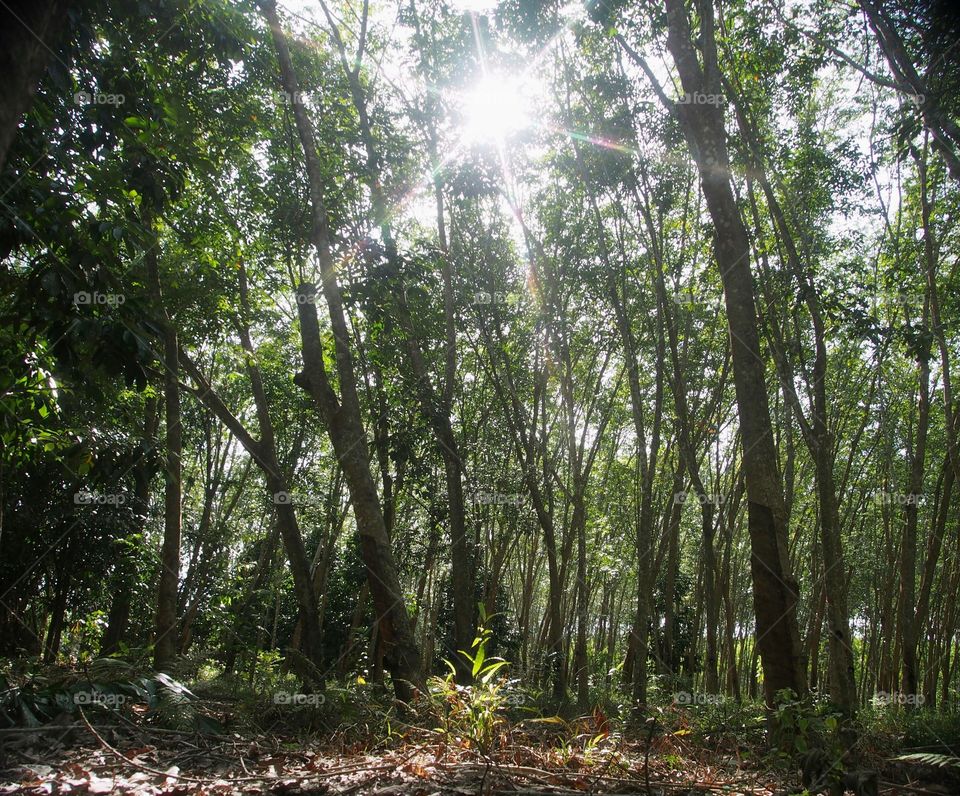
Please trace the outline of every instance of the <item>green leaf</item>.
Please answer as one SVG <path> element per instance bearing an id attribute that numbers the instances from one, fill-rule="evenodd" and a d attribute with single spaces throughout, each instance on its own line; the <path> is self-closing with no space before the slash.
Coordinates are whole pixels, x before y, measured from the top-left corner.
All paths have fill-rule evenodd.
<path id="1" fill-rule="evenodd" d="M 495 673 L 504 666 L 508 665 L 508 661 L 504 660 L 498 660 L 496 663 L 490 664 L 484 669 L 481 680 L 484 684 L 488 683 Z"/>
<path id="2" fill-rule="evenodd" d="M 480 644 L 477 654 L 473 662 L 472 674 L 475 678 L 482 669 L 483 662 L 485 658 L 485 652 L 484 645 Z"/>

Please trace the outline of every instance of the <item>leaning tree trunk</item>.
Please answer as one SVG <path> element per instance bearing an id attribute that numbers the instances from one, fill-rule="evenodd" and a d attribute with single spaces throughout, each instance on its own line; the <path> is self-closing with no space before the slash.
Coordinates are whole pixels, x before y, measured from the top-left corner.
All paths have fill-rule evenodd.
<path id="1" fill-rule="evenodd" d="M 925 80 L 921 77 L 905 47 L 903 40 L 886 14 L 879 0 L 858 0 L 877 38 L 878 43 L 894 76 L 894 81 L 899 89 L 912 97 L 918 108 L 923 125 L 932 136 L 933 144 L 943 159 L 949 173 L 954 180 L 960 181 L 960 160 L 955 149 L 960 141 L 960 131 L 955 124 L 941 108 L 939 99 L 929 94 Z"/>
<path id="2" fill-rule="evenodd" d="M 180 363 L 197 385 L 196 396 L 232 433 L 263 472 L 266 488 L 276 506 L 277 529 L 284 545 L 294 582 L 294 593 L 303 617 L 313 628 L 317 624 L 316 601 L 310 577 L 309 566 L 294 507 L 288 502 L 278 501 L 277 494 L 289 492 L 289 485 L 281 473 L 267 399 L 244 317 L 240 327 L 241 344 L 247 357 L 247 367 L 262 439 L 256 440 L 237 417 L 231 412 L 197 366 L 184 351 L 180 350 Z M 305 635 L 304 650 L 316 670 L 305 672 L 305 680 L 317 680 L 322 660 L 319 643 L 314 643 L 317 633 Z M 245 304 L 245 271 L 241 269 L 241 301 Z"/>
<path id="3" fill-rule="evenodd" d="M 823 577 L 829 633 L 829 686 L 832 699 L 846 717 L 852 717 L 856 713 L 857 697 L 852 639 L 850 632 L 845 563 L 841 538 L 841 527 L 834 464 L 834 436 L 829 424 L 827 394 L 828 359 L 825 324 L 820 299 L 809 268 L 805 266 L 785 213 L 768 179 L 753 127 L 739 98 L 734 98 L 733 102 L 740 130 L 751 149 L 753 172 L 764 193 L 773 223 L 786 254 L 786 259 L 809 311 L 815 349 L 811 379 L 802 371 L 813 400 L 812 416 L 808 421 L 793 385 L 794 381 L 781 332 L 772 324 L 785 398 L 793 407 L 815 467 L 815 480 L 820 510 L 820 532 L 824 569 Z M 756 205 L 751 192 L 751 206 L 756 214 Z"/>
<path id="4" fill-rule="evenodd" d="M 363 559 L 385 649 L 384 659 L 391 673 L 396 694 L 402 701 L 411 698 L 414 687 L 423 686 L 420 654 L 415 642 L 376 488 L 369 466 L 368 448 L 361 415 L 353 358 L 349 346 L 349 334 L 331 251 L 323 184 L 324 179 L 314 140 L 313 126 L 302 103 L 292 103 L 298 133 L 305 157 L 313 224 L 312 236 L 320 264 L 323 292 L 329 310 L 340 389 L 339 401 L 330 384 L 325 368 L 316 309 L 313 302 L 316 292 L 312 285 L 299 285 L 297 296 L 305 371 L 296 382 L 308 390 L 321 412 L 350 491 Z M 261 7 L 272 31 L 283 87 L 289 96 L 298 96 L 299 89 L 285 36 L 281 30 L 274 2 L 262 2 Z"/>
<path id="5" fill-rule="evenodd" d="M 423 415 L 430 425 L 444 463 L 450 528 L 450 556 L 454 625 L 454 663 L 458 683 L 472 683 L 472 665 L 467 657 L 475 634 L 475 603 L 476 570 L 467 529 L 463 477 L 463 463 L 451 420 L 451 405 L 456 356 L 454 301 L 443 217 L 442 197 L 437 189 L 438 232 L 444 255 L 443 275 L 445 324 L 444 388 L 441 396 L 434 389 L 422 346 L 409 310 L 402 278 L 402 266 L 389 217 L 390 209 L 383 181 L 383 158 L 375 137 L 369 113 L 367 95 L 360 79 L 362 48 L 354 59 L 349 58 L 336 21 L 329 12 L 325 3 L 321 2 L 335 44 L 340 54 L 341 63 L 358 117 L 360 137 L 366 153 L 366 181 L 370 194 L 374 221 L 379 227 L 387 260 L 399 282 L 396 309 L 416 383 L 416 391 Z"/>
<path id="6" fill-rule="evenodd" d="M 303 650 L 316 670 L 303 672 L 306 680 L 322 679 L 321 668 L 323 664 L 317 598 L 313 590 L 309 558 L 307 554 L 294 505 L 288 500 L 278 500 L 277 495 L 287 491 L 289 484 L 286 474 L 282 472 L 277 451 L 275 432 L 269 409 L 269 401 L 249 330 L 250 311 L 246 267 L 241 260 L 238 270 L 242 319 L 239 325 L 240 342 L 248 361 L 247 368 L 261 435 L 260 444 L 262 456 L 265 462 L 264 476 L 268 491 L 273 496 L 279 530 L 289 562 L 298 606 L 302 620 Z"/>

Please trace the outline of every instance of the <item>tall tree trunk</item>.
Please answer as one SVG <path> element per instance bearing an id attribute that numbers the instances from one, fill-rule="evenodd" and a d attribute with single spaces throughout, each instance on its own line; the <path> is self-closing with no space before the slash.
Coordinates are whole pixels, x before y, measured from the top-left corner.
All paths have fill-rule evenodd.
<path id="1" fill-rule="evenodd" d="M 919 502 L 922 498 L 928 427 L 929 423 L 929 384 L 930 376 L 929 353 L 929 342 L 915 342 L 918 377 L 917 393 L 918 405 L 915 431 L 908 447 L 909 472 L 907 493 L 904 498 L 905 528 L 900 550 L 899 573 L 898 625 L 903 667 L 901 685 L 904 694 L 912 696 L 918 693 L 917 638 L 914 622 L 916 606 L 916 558 Z M 913 706 L 912 700 L 908 700 L 908 706 Z"/>
<path id="2" fill-rule="evenodd" d="M 180 568 L 180 550 L 182 527 L 182 435 L 179 378 L 179 348 L 177 331 L 164 301 L 155 245 L 146 251 L 147 269 L 156 312 L 160 314 L 160 326 L 163 345 L 162 359 L 165 426 L 165 447 L 164 532 L 161 553 L 155 629 L 154 666 L 160 672 L 170 667 L 179 649 L 177 603 Z M 149 237 L 154 237 L 153 214 L 149 206 L 145 205 L 142 218 Z"/>
<path id="3" fill-rule="evenodd" d="M 748 499 L 748 525 L 752 549 L 751 562 L 757 645 L 763 666 L 765 695 L 768 706 L 774 705 L 778 691 L 789 690 L 800 696 L 806 693 L 805 673 L 796 615 L 798 588 L 791 571 L 782 483 L 776 453 L 767 395 L 764 361 L 761 355 L 747 233 L 733 193 L 722 111 L 719 106 L 695 103 L 677 104 L 668 99 L 655 83 L 662 102 L 677 116 L 700 174 L 702 190 L 715 228 L 714 246 L 724 290 L 733 357 L 734 381 L 743 446 L 743 467 Z M 689 95 L 720 95 L 712 5 L 705 0 L 697 3 L 700 20 L 700 49 L 704 54 L 704 66 L 699 63 L 684 0 L 666 0 L 668 29 L 667 44 L 679 73 L 683 89 Z M 649 71 L 644 60 L 618 34 L 617 41 Z"/>
<path id="4" fill-rule="evenodd" d="M 247 313 L 245 308 L 238 332 L 247 358 L 247 369 L 262 439 L 256 440 L 226 405 L 204 376 L 200 369 L 184 351 L 180 350 L 180 362 L 197 386 L 196 393 L 199 400 L 206 405 L 234 435 L 260 468 L 263 474 L 267 490 L 275 507 L 276 522 L 290 566 L 298 606 L 310 628 L 304 639 L 304 647 L 307 657 L 318 671 L 322 665 L 322 655 L 316 630 L 318 620 L 315 596 L 311 584 L 309 562 L 297 520 L 295 508 L 283 495 L 289 495 L 289 484 L 280 469 L 267 397 L 246 323 Z M 241 263 L 241 306 L 246 307 L 246 272 Z"/>
<path id="5" fill-rule="evenodd" d="M 411 317 L 402 280 L 402 267 L 389 215 L 388 200 L 384 189 L 383 158 L 375 137 L 369 113 L 367 93 L 360 79 L 365 38 L 360 36 L 356 58 L 349 58 L 338 24 L 325 2 L 320 1 L 349 86 L 353 103 L 358 115 L 360 137 L 366 153 L 366 181 L 370 192 L 374 223 L 379 227 L 386 257 L 400 283 L 396 308 L 417 386 L 416 390 L 422 413 L 430 425 L 443 460 L 449 510 L 455 653 L 453 659 L 459 683 L 472 683 L 472 665 L 462 652 L 469 653 L 475 633 L 475 612 L 476 568 L 467 531 L 463 479 L 463 463 L 451 420 L 451 402 L 456 363 L 455 308 L 443 213 L 442 192 L 438 186 L 439 170 L 435 174 L 435 199 L 437 204 L 438 230 L 444 263 L 443 272 L 445 326 L 444 383 L 442 394 L 436 395 L 416 327 Z M 361 26 L 366 28 L 369 9 L 365 4 L 362 11 Z"/>
<path id="6" fill-rule="evenodd" d="M 70 568 L 65 562 L 70 559 L 66 553 L 57 567 L 56 583 L 53 602 L 50 608 L 50 620 L 44 642 L 43 663 L 51 664 L 55 662 L 59 652 L 66 616 L 67 601 L 72 578 Z"/>
<path id="7" fill-rule="evenodd" d="M 420 655 L 414 639 L 397 569 L 374 481 L 370 471 L 368 449 L 362 420 L 348 329 L 330 246 L 322 171 L 314 140 L 313 126 L 302 103 L 292 103 L 294 118 L 305 157 L 313 224 L 312 236 L 320 264 L 323 292 L 329 310 L 340 389 L 339 401 L 326 374 L 314 298 L 317 293 L 312 285 L 299 285 L 296 297 L 301 328 L 302 348 L 305 370 L 295 381 L 309 391 L 321 412 L 350 491 L 363 559 L 384 645 L 384 660 L 391 673 L 397 698 L 406 701 L 413 696 L 413 688 L 424 686 Z M 280 26 L 274 1 L 266 0 L 260 5 L 271 29 L 278 58 L 282 85 L 289 96 L 299 96 L 299 89 L 285 36 Z"/>
<path id="8" fill-rule="evenodd" d="M 137 551 L 133 549 L 131 539 L 125 538 L 118 552 L 113 590 L 106 628 L 100 647 L 100 655 L 106 657 L 119 651 L 121 643 L 126 636 L 135 582 L 137 575 Z M 137 536 L 145 531 L 150 499 L 151 468 L 146 460 L 152 454 L 159 417 L 157 398 L 151 397 L 145 400 L 143 432 L 141 440 L 142 449 L 139 453 L 137 462 L 132 469 L 134 481 L 134 512 L 138 525 Z"/>
<path id="9" fill-rule="evenodd" d="M 289 481 L 281 468 L 277 451 L 275 431 L 270 413 L 269 401 L 249 330 L 250 310 L 246 266 L 242 259 L 238 265 L 239 290 L 241 317 L 238 328 L 241 345 L 246 355 L 247 368 L 261 435 L 260 450 L 265 466 L 264 475 L 268 491 L 273 497 L 280 534 L 289 563 L 298 607 L 302 616 L 303 646 L 307 658 L 317 670 L 304 679 L 313 681 L 322 671 L 323 661 L 317 600 L 312 584 L 310 565 L 295 508 L 289 496 Z"/>
<path id="10" fill-rule="evenodd" d="M 639 502 L 636 530 L 637 577 L 636 610 L 630 648 L 634 653 L 630 670 L 634 708 L 642 708 L 646 705 L 647 689 L 648 630 L 653 588 L 651 562 L 654 549 L 653 506 L 653 488 L 660 443 L 660 424 L 662 415 L 663 381 L 662 368 L 657 368 L 654 407 L 654 416 L 649 441 L 649 458 L 647 454 L 648 439 L 643 415 L 645 402 L 641 391 L 637 369 L 639 364 L 634 337 L 623 300 L 616 285 L 611 284 L 610 295 L 625 359 L 631 399 L 631 414 L 637 441 L 637 455 Z M 658 361 L 663 362 L 664 343 L 662 329 L 658 337 Z M 662 319 L 662 305 L 658 302 L 658 318 Z"/>
<path id="11" fill-rule="evenodd" d="M 834 436 L 828 419 L 826 329 L 818 293 L 808 263 L 805 267 L 790 225 L 765 171 L 754 130 L 742 102 L 729 81 L 724 81 L 733 100 L 739 127 L 751 150 L 755 175 L 763 190 L 775 229 L 786 253 L 787 262 L 809 311 L 814 340 L 815 352 L 811 375 L 802 374 L 813 397 L 812 417 L 808 422 L 794 387 L 793 371 L 787 359 L 786 348 L 775 322 L 770 323 L 775 339 L 774 345 L 785 397 L 789 401 L 803 432 L 804 439 L 814 461 L 816 489 L 820 508 L 820 541 L 824 564 L 824 581 L 829 637 L 830 692 L 834 702 L 845 716 L 852 717 L 856 711 L 857 698 L 852 640 L 850 635 L 845 566 L 841 540 L 841 526 L 834 469 Z M 751 190 L 751 207 L 757 212 Z"/>
<path id="12" fill-rule="evenodd" d="M 677 601 L 675 596 L 677 575 L 679 571 L 680 552 L 679 544 L 682 504 L 672 500 L 667 526 L 668 542 L 668 553 L 664 592 L 664 642 L 661 660 L 664 672 L 672 678 L 676 678 L 678 661 L 675 652 L 675 630 Z M 673 495 L 679 494 L 684 489 L 684 469 L 682 465 L 677 467 L 673 479 Z"/>

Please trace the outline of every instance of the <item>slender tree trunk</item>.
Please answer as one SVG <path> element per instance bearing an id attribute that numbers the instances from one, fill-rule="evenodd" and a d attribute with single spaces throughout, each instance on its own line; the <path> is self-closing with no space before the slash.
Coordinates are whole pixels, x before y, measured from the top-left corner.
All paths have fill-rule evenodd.
<path id="1" fill-rule="evenodd" d="M 135 582 L 137 575 L 137 551 L 133 550 L 131 540 L 127 537 L 118 551 L 113 594 L 107 620 L 107 625 L 100 648 L 100 655 L 106 657 L 119 651 L 121 643 L 126 636 Z M 157 399 L 152 397 L 145 400 L 143 433 L 137 463 L 132 469 L 134 481 L 134 513 L 139 528 L 137 533 L 143 533 L 146 525 L 150 499 L 151 468 L 147 459 L 152 453 L 159 416 Z"/>
<path id="2" fill-rule="evenodd" d="M 56 661 L 60 648 L 65 621 L 68 595 L 72 578 L 70 568 L 65 564 L 60 564 L 57 569 L 57 575 L 53 601 L 50 610 L 50 619 L 44 643 L 43 662 L 51 665 Z M 68 560 L 66 555 L 63 560 Z"/>
<path id="3" fill-rule="evenodd" d="M 918 408 L 915 435 L 911 442 L 909 454 L 910 469 L 907 493 L 904 500 L 905 525 L 901 548 L 899 566 L 900 586 L 898 606 L 898 622 L 903 666 L 901 688 L 905 695 L 916 695 L 918 691 L 917 641 L 916 628 L 914 624 L 916 605 L 916 557 L 919 503 L 922 498 L 927 435 L 929 420 L 929 384 L 930 372 L 928 351 L 919 350 L 917 354 L 918 380 Z"/>
<path id="4" fill-rule="evenodd" d="M 451 401 L 456 362 L 456 345 L 453 290 L 449 259 L 446 255 L 446 238 L 441 191 L 435 183 L 439 233 L 444 259 L 443 275 L 445 328 L 444 383 L 442 396 L 436 394 L 415 325 L 410 315 L 402 279 L 402 269 L 389 215 L 388 201 L 383 186 L 383 160 L 371 123 L 366 92 L 360 78 L 363 49 L 362 37 L 356 59 L 349 58 L 337 23 L 325 3 L 321 2 L 332 37 L 340 55 L 341 63 L 358 116 L 360 136 L 366 153 L 367 179 L 375 225 L 379 227 L 386 256 L 394 275 L 400 282 L 396 307 L 417 386 L 417 394 L 423 414 L 430 425 L 444 462 L 449 511 L 455 652 L 453 659 L 459 683 L 472 683 L 472 665 L 460 651 L 469 653 L 475 633 L 475 610 L 476 570 L 466 526 L 466 514 L 463 487 L 463 464 L 451 420 Z M 369 9 L 365 4 L 360 25 L 366 25 Z"/>
<path id="5" fill-rule="evenodd" d="M 787 255 L 786 259 L 809 310 L 814 339 L 815 353 L 811 377 L 803 374 L 813 398 L 812 418 L 808 422 L 793 386 L 795 380 L 785 352 L 786 347 L 775 323 L 771 323 L 776 340 L 774 345 L 785 396 L 800 423 L 805 441 L 814 461 L 816 487 L 820 509 L 820 541 L 824 565 L 824 581 L 829 637 L 830 691 L 834 702 L 846 717 L 855 715 L 857 702 L 852 643 L 850 635 L 845 566 L 841 540 L 841 526 L 834 469 L 834 437 L 828 419 L 826 330 L 816 286 L 798 251 L 795 239 L 779 201 L 767 177 L 756 142 L 756 136 L 742 104 L 729 81 L 725 81 L 733 100 L 741 133 L 750 145 L 755 175 L 763 190 L 776 231 Z M 757 212 L 751 190 L 751 207 Z"/>
<path id="6" fill-rule="evenodd" d="M 164 533 L 161 553 L 155 631 L 154 666 L 160 672 L 170 667 L 179 649 L 177 607 L 177 601 L 180 570 L 180 550 L 182 527 L 182 435 L 179 378 L 179 348 L 177 330 L 164 303 L 155 246 L 146 252 L 147 269 L 156 310 L 160 315 L 160 324 L 163 347 L 162 359 L 165 426 L 165 448 Z M 153 215 L 149 207 L 145 205 L 143 223 L 152 239 L 153 231 Z"/>
<path id="7" fill-rule="evenodd" d="M 357 384 L 344 309 L 331 252 L 324 192 L 324 179 L 314 140 L 313 126 L 302 103 L 292 103 L 294 118 L 305 157 L 311 204 L 313 227 L 312 236 L 320 264 L 323 290 L 330 316 L 340 390 L 339 401 L 326 374 L 314 299 L 317 292 L 312 285 L 300 285 L 296 294 L 305 370 L 296 382 L 309 391 L 325 419 L 326 427 L 349 488 L 358 531 L 361 551 L 384 645 L 384 658 L 393 678 L 393 685 L 398 698 L 406 702 L 412 697 L 414 688 L 423 686 L 421 659 L 412 632 L 397 569 L 374 481 L 370 472 L 368 450 L 357 391 Z M 261 7 L 271 29 L 279 63 L 282 85 L 289 96 L 298 96 L 299 90 L 287 43 L 272 0 L 265 0 Z"/>
<path id="8" fill-rule="evenodd" d="M 761 355 L 747 233 L 730 184 L 730 168 L 722 110 L 717 106 L 696 103 L 675 104 L 660 92 L 662 101 L 677 116 L 700 173 L 702 191 L 715 227 L 715 251 L 723 284 L 733 356 L 734 381 L 743 445 L 743 468 L 748 498 L 748 524 L 752 550 L 751 563 L 757 643 L 764 672 L 764 690 L 768 706 L 774 705 L 778 691 L 789 690 L 800 696 L 806 693 L 805 675 L 796 615 L 798 588 L 790 566 L 782 481 L 777 460 L 767 396 L 764 361 Z M 711 4 L 700 2 L 700 51 L 704 53 L 704 66 L 700 65 L 683 0 L 667 0 L 667 42 L 686 94 L 720 94 Z M 632 57 L 643 59 L 627 48 Z"/>
<path id="9" fill-rule="evenodd" d="M 664 647 L 661 657 L 664 672 L 672 678 L 676 676 L 678 662 L 675 653 L 675 622 L 677 601 L 675 596 L 677 575 L 679 570 L 679 536 L 682 511 L 682 503 L 674 500 L 671 504 L 667 528 L 668 538 L 668 554 L 664 593 L 665 612 L 664 617 Z M 673 480 L 673 495 L 679 494 L 684 489 L 684 471 L 682 465 L 676 469 Z"/>
<path id="10" fill-rule="evenodd" d="M 662 368 L 657 368 L 653 421 L 649 444 L 649 458 L 646 449 L 648 443 L 643 414 L 645 403 L 640 388 L 636 347 L 625 306 L 617 287 L 612 285 L 610 294 L 626 362 L 631 401 L 631 413 L 637 441 L 639 504 L 636 533 L 637 577 L 636 611 L 630 649 L 634 651 L 630 669 L 634 706 L 640 708 L 646 705 L 649 614 L 652 596 L 651 558 L 654 548 L 652 492 L 660 443 L 660 422 L 662 414 L 663 384 Z M 658 361 L 663 361 L 664 343 L 662 329 L 658 339 Z M 659 310 L 657 318 L 663 320 Z"/>

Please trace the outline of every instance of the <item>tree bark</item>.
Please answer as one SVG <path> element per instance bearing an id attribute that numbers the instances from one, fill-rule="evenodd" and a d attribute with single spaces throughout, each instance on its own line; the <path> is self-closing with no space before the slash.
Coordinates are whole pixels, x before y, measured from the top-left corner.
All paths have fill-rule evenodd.
<path id="1" fill-rule="evenodd" d="M 115 585 L 108 614 L 107 625 L 100 647 L 100 656 L 105 657 L 119 652 L 121 642 L 126 636 L 134 587 L 137 575 L 137 554 L 129 539 L 124 539 L 118 554 L 114 581 Z M 151 468 L 146 460 L 156 443 L 155 437 L 159 416 L 157 399 L 152 397 L 145 400 L 143 432 L 141 439 L 142 449 L 132 470 L 134 481 L 134 510 L 139 527 L 138 534 L 143 533 L 146 525 L 150 499 Z"/>
<path id="2" fill-rule="evenodd" d="M 4 168 L 9 149 L 16 137 L 20 120 L 30 107 L 40 80 L 51 59 L 55 57 L 68 8 L 76 4 L 65 0 L 10 0 L 10 5 L 5 4 L 5 13 L 0 29 L 0 73 L 5 77 L 0 83 L 0 172 Z"/>
<path id="3" fill-rule="evenodd" d="M 322 288 L 330 315 L 340 389 L 339 401 L 329 382 L 325 368 L 314 299 L 316 292 L 314 285 L 302 284 L 296 294 L 305 370 L 295 381 L 308 390 L 323 415 L 329 435 L 349 487 L 364 562 L 384 645 L 384 660 L 391 673 L 396 696 L 405 702 L 412 697 L 414 688 L 423 686 L 421 659 L 413 635 L 375 484 L 370 471 L 368 448 L 361 415 L 355 370 L 349 344 L 349 334 L 330 246 L 322 173 L 314 139 L 313 126 L 302 103 L 291 104 L 305 158 L 313 222 L 312 239 L 318 255 L 322 277 Z M 271 29 L 279 64 L 282 85 L 289 96 L 298 97 L 299 89 L 285 36 L 281 29 L 274 1 L 266 0 L 260 5 Z"/>
<path id="4" fill-rule="evenodd" d="M 769 707 L 774 705 L 778 691 L 789 690 L 800 696 L 806 693 L 802 652 L 796 618 L 798 587 L 791 573 L 782 482 L 775 450 L 767 394 L 764 362 L 761 355 L 747 233 L 733 193 L 722 111 L 719 106 L 698 103 L 676 104 L 667 98 L 657 84 L 662 102 L 677 116 L 700 174 L 702 190 L 715 228 L 714 246 L 724 290 L 733 357 L 734 382 L 743 444 L 743 467 L 748 499 L 748 525 L 751 543 L 751 561 L 757 645 L 763 666 L 765 699 Z M 667 0 L 668 46 L 679 73 L 683 89 L 689 96 L 720 93 L 711 3 L 697 2 L 704 64 L 700 65 L 683 0 Z M 630 57 L 643 59 L 629 48 Z M 618 35 L 622 47 L 627 43 Z"/>
<path id="5" fill-rule="evenodd" d="M 933 144 L 943 159 L 949 173 L 954 180 L 960 181 L 960 160 L 955 149 L 960 141 L 960 132 L 946 114 L 940 110 L 938 99 L 930 96 L 924 79 L 920 76 L 907 51 L 899 34 L 884 12 L 879 0 L 860 0 L 860 5 L 865 13 L 893 75 L 897 87 L 906 94 L 913 97 L 919 109 L 923 125 L 932 136 Z"/>
<path id="6" fill-rule="evenodd" d="M 180 551 L 182 527 L 182 434 L 179 377 L 179 347 L 177 329 L 164 302 L 155 245 L 150 247 L 145 254 L 153 301 L 160 318 L 159 323 L 163 345 L 162 359 L 165 426 L 165 447 L 164 532 L 160 560 L 160 574 L 157 597 L 154 649 L 154 667 L 159 671 L 165 671 L 171 665 L 179 649 L 177 607 L 180 566 Z M 145 204 L 142 218 L 149 237 L 154 235 L 152 210 Z"/>

